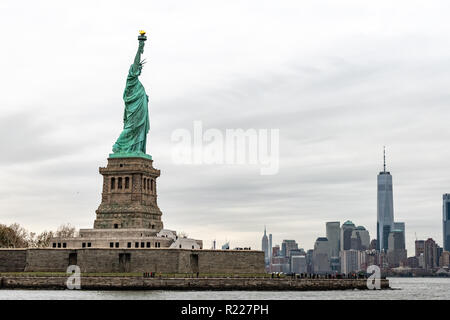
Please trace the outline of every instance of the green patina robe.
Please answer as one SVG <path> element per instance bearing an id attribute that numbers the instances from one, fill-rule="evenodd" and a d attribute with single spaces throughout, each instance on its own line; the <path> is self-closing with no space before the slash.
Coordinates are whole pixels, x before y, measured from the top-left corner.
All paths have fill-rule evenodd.
<path id="1" fill-rule="evenodd" d="M 113 153 L 146 153 L 146 140 L 149 129 L 148 102 L 148 97 L 143 86 L 138 78 L 141 72 L 141 66 L 134 64 L 130 67 L 123 96 L 125 104 L 124 115 L 124 125 L 123 130 L 113 147 Z"/>

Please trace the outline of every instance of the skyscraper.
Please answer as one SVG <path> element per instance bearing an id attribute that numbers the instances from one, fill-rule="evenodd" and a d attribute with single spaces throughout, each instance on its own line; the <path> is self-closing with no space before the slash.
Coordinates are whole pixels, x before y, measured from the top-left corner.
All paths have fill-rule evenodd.
<path id="1" fill-rule="evenodd" d="M 281 250 L 281 254 L 285 256 L 286 257 L 290 257 L 290 251 L 298 249 L 298 245 L 295 240 L 283 240 Z"/>
<path id="2" fill-rule="evenodd" d="M 450 251 L 450 194 L 444 194 L 443 197 L 443 249 L 446 251 Z"/>
<path id="3" fill-rule="evenodd" d="M 360 271 L 361 252 L 356 250 L 350 249 L 352 250 L 341 250 L 340 254 L 341 258 L 341 272 L 346 274 Z"/>
<path id="4" fill-rule="evenodd" d="M 425 241 L 424 248 L 424 268 L 427 269 L 432 269 L 438 266 L 439 259 L 438 254 L 438 247 L 434 240 L 430 238 Z"/>
<path id="5" fill-rule="evenodd" d="M 369 246 L 369 250 L 376 250 L 377 248 L 377 241 L 376 239 L 372 239 Z"/>
<path id="6" fill-rule="evenodd" d="M 306 256 L 307 270 L 308 273 L 312 273 L 313 271 L 313 254 L 314 250 L 313 249 L 309 249 L 307 252 Z"/>
<path id="7" fill-rule="evenodd" d="M 348 220 L 341 226 L 340 241 L 340 251 L 349 250 L 351 249 L 351 238 L 353 231 L 355 227 L 354 223 Z"/>
<path id="8" fill-rule="evenodd" d="M 272 247 L 272 250 L 271 257 L 276 257 L 280 255 L 280 246 L 278 245 L 274 245 L 276 246 Z"/>
<path id="9" fill-rule="evenodd" d="M 439 266 L 442 267 L 450 267 L 450 252 L 444 250 L 441 256 Z"/>
<path id="10" fill-rule="evenodd" d="M 383 156 L 383 171 L 378 174 L 377 179 L 377 249 L 387 251 L 388 247 L 388 238 L 389 234 L 394 227 L 393 197 L 393 190 L 392 177 L 390 172 L 386 171 L 385 151 L 384 149 Z"/>
<path id="11" fill-rule="evenodd" d="M 416 240 L 415 243 L 415 256 L 418 257 L 422 254 L 424 254 L 425 246 L 425 240 Z"/>
<path id="12" fill-rule="evenodd" d="M 389 234 L 388 240 L 389 244 L 387 254 L 388 252 L 388 262 L 390 267 L 398 267 L 401 262 L 406 262 L 407 256 L 407 252 L 405 248 L 404 233 L 401 229 L 393 229 Z"/>
<path id="13" fill-rule="evenodd" d="M 339 220 L 334 222 L 327 222 L 326 225 L 326 236 L 328 240 L 330 248 L 331 257 L 339 257 L 340 245 L 340 224 Z"/>
<path id="14" fill-rule="evenodd" d="M 394 250 L 405 249 L 405 243 L 403 235 L 403 231 L 398 229 L 395 229 L 391 231 L 389 235 L 389 241 L 388 239 L 389 245 L 389 250 Z"/>
<path id="15" fill-rule="evenodd" d="M 269 261 L 271 261 L 272 257 L 272 234 L 269 234 L 269 249 L 268 247 L 269 253 Z"/>
<path id="16" fill-rule="evenodd" d="M 266 226 L 264 229 L 264 234 L 262 238 L 262 251 L 264 252 L 265 262 L 266 266 L 269 262 L 269 245 L 268 238 L 266 234 Z"/>
<path id="17" fill-rule="evenodd" d="M 406 245 L 405 228 L 405 223 L 403 222 L 394 222 L 394 226 L 393 229 L 396 230 L 400 230 L 402 232 L 403 236 L 403 241 Z"/>
<path id="18" fill-rule="evenodd" d="M 301 255 L 297 256 L 292 256 L 291 261 L 291 272 L 296 273 L 306 273 L 307 271 L 307 267 L 306 256 L 304 255 Z"/>
<path id="19" fill-rule="evenodd" d="M 358 226 L 352 231 L 351 238 L 351 245 L 350 249 L 361 250 L 365 250 L 369 249 L 370 243 L 370 238 L 369 231 L 367 230 L 362 226 Z"/>
<path id="20" fill-rule="evenodd" d="M 313 267 L 314 273 L 327 273 L 331 271 L 330 262 L 330 249 L 328 239 L 324 237 L 319 237 L 316 241 L 314 246 L 313 257 Z"/>

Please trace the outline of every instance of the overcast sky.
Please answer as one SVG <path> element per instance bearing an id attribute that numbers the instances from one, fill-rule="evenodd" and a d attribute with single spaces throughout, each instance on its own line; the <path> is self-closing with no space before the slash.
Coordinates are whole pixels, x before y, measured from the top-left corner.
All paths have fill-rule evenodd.
<path id="1" fill-rule="evenodd" d="M 215 238 L 220 246 L 228 239 L 232 246 L 250 246 L 260 248 L 264 224 L 278 244 L 284 239 L 294 239 L 305 249 L 312 248 L 317 237 L 325 235 L 325 222 L 350 220 L 369 229 L 372 238 L 376 238 L 376 175 L 382 168 L 382 148 L 387 145 L 387 165 L 394 178 L 394 220 L 405 222 L 408 254 L 413 254 L 415 235 L 420 239 L 433 238 L 442 246 L 442 194 L 450 191 L 450 92 L 450 5 L 447 1 L 150 1 L 1 1 L 0 6 L 0 148 L 0 224 L 17 222 L 33 232 L 55 229 L 62 223 L 70 223 L 78 228 L 92 228 L 100 198 L 102 179 L 97 167 L 106 166 L 108 155 L 122 128 L 123 103 L 122 96 L 127 73 L 137 48 L 137 31 L 142 28 L 150 33 L 143 56 L 148 59 L 140 79 L 150 97 L 149 110 L 151 127 L 147 148 L 162 176 L 158 180 L 158 200 L 165 228 L 186 232 L 189 236 L 204 240 L 204 247 L 208 249 Z M 181 128 L 192 130 L 195 119 L 202 121 L 204 128 L 231 129 L 280 129 L 280 169 L 278 174 L 262 176 L 257 165 L 175 165 L 172 160 L 171 132 Z"/>

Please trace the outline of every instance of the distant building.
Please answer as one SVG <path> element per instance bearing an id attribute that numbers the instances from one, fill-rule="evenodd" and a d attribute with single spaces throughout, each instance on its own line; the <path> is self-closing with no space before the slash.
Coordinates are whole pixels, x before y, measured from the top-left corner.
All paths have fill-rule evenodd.
<path id="1" fill-rule="evenodd" d="M 304 255 L 299 255 L 297 256 L 292 256 L 291 261 L 291 272 L 298 274 L 307 272 L 307 267 L 306 256 Z"/>
<path id="2" fill-rule="evenodd" d="M 306 253 L 303 248 L 298 248 L 300 249 L 294 249 L 290 250 L 289 258 L 290 257 L 297 256 L 301 256 L 301 255 L 305 256 L 306 254 Z"/>
<path id="3" fill-rule="evenodd" d="M 412 256 L 414 257 L 408 257 L 407 260 L 407 266 L 410 268 L 417 268 L 421 267 L 419 265 L 419 260 L 417 256 Z"/>
<path id="4" fill-rule="evenodd" d="M 398 230 L 394 229 L 389 233 L 388 244 L 388 259 L 389 267 L 394 268 L 399 267 L 402 262 L 406 262 L 407 256 L 407 252 L 405 248 L 404 232 L 402 230 Z"/>
<path id="5" fill-rule="evenodd" d="M 278 257 L 273 257 L 272 262 L 274 264 L 289 264 L 289 258 L 281 256 L 276 256 Z"/>
<path id="6" fill-rule="evenodd" d="M 389 250 L 396 250 L 405 249 L 405 244 L 403 231 L 394 229 L 389 233 L 388 244 Z"/>
<path id="7" fill-rule="evenodd" d="M 290 271 L 290 259 L 287 257 L 286 257 L 279 255 L 280 256 L 275 256 L 273 257 L 271 262 L 272 262 L 269 269 L 272 272 L 278 272 L 289 273 Z"/>
<path id="8" fill-rule="evenodd" d="M 444 250 L 443 249 L 443 248 L 438 245 L 437 244 L 437 248 L 436 252 L 437 250 L 436 263 L 438 267 L 439 265 L 439 263 L 441 256 L 442 255 Z"/>
<path id="9" fill-rule="evenodd" d="M 421 268 L 425 269 L 425 258 L 424 253 L 422 253 L 418 256 L 417 256 L 419 268 Z"/>
<path id="10" fill-rule="evenodd" d="M 360 265 L 360 267 L 362 270 L 366 270 L 368 266 L 372 265 L 376 265 L 379 266 L 380 264 L 380 252 L 376 250 L 376 247 L 372 248 L 374 249 L 370 249 L 360 253 L 364 255 L 364 265 Z"/>
<path id="11" fill-rule="evenodd" d="M 330 263 L 330 248 L 328 240 L 326 237 L 319 237 L 316 241 L 314 246 L 313 257 L 313 269 L 314 273 L 322 274 L 331 272 Z"/>
<path id="12" fill-rule="evenodd" d="M 266 234 L 266 228 L 264 228 L 264 234 L 262 238 L 262 250 L 264 253 L 265 260 L 265 264 L 268 265 L 270 260 L 269 259 L 270 256 L 269 251 L 269 243 L 268 238 Z"/>
<path id="13" fill-rule="evenodd" d="M 269 251 L 269 261 L 271 260 L 273 251 L 272 246 L 272 234 L 269 234 L 269 249 L 268 247 Z"/>
<path id="14" fill-rule="evenodd" d="M 438 247 L 435 241 L 431 238 L 430 238 L 425 241 L 424 254 L 424 268 L 427 269 L 432 269 L 438 267 L 439 260 L 438 253 Z"/>
<path id="15" fill-rule="evenodd" d="M 370 236 L 368 230 L 367 230 L 362 226 L 358 226 L 352 231 L 350 244 L 350 249 L 361 250 L 365 250 L 369 249 L 370 243 Z"/>
<path id="16" fill-rule="evenodd" d="M 376 239 L 372 239 L 370 243 L 369 250 L 376 250 L 377 248 L 377 241 Z"/>
<path id="17" fill-rule="evenodd" d="M 394 222 L 394 226 L 393 229 L 398 230 L 400 230 L 403 234 L 403 241 L 406 245 L 405 227 L 405 223 L 403 222 Z"/>
<path id="18" fill-rule="evenodd" d="M 281 264 L 275 263 L 270 266 L 270 272 L 279 272 L 286 273 L 284 274 L 290 273 L 290 265 L 289 263 L 285 263 Z"/>
<path id="19" fill-rule="evenodd" d="M 307 252 L 306 257 L 307 267 L 308 273 L 312 273 L 313 271 L 313 254 L 314 250 L 310 249 Z"/>
<path id="20" fill-rule="evenodd" d="M 290 250 L 289 257 L 286 258 L 289 258 L 291 268 L 291 272 L 299 273 L 296 271 L 295 271 L 292 269 L 293 263 L 294 258 L 301 256 L 302 256 L 305 258 L 304 263 L 305 261 L 305 268 L 306 270 L 306 253 L 303 248 L 299 248 L 301 249 L 294 249 Z M 307 271 L 303 271 L 305 272 Z"/>
<path id="21" fill-rule="evenodd" d="M 351 249 L 349 250 L 344 250 L 340 252 L 341 256 L 341 272 L 346 274 L 360 271 L 360 251 L 359 251 Z"/>
<path id="22" fill-rule="evenodd" d="M 272 250 L 272 260 L 275 257 L 282 255 L 281 254 L 280 246 L 278 245 L 277 245 L 273 247 Z"/>
<path id="23" fill-rule="evenodd" d="M 380 172 L 377 177 L 377 240 L 378 250 L 388 251 L 388 237 L 390 233 L 394 226 L 393 194 L 393 186 L 391 173 L 386 170 L 385 151 L 383 157 L 383 171 Z"/>
<path id="24" fill-rule="evenodd" d="M 347 220 L 341 227 L 340 240 L 340 251 L 349 250 L 351 249 L 351 239 L 354 228 L 355 230 L 355 226 L 352 221 Z"/>
<path id="25" fill-rule="evenodd" d="M 339 256 L 337 257 L 330 257 L 330 269 L 332 273 L 340 273 L 341 269 L 340 258 Z"/>
<path id="26" fill-rule="evenodd" d="M 445 267 L 450 268 L 450 252 L 448 251 L 443 251 L 440 258 L 439 265 L 441 267 Z"/>
<path id="27" fill-rule="evenodd" d="M 415 256 L 418 257 L 422 254 L 424 254 L 425 246 L 425 241 L 423 240 L 416 240 L 415 243 Z"/>
<path id="28" fill-rule="evenodd" d="M 389 266 L 387 257 L 387 253 L 383 251 L 378 251 L 379 257 L 378 255 L 379 262 L 378 266 L 381 268 L 388 268 Z"/>
<path id="29" fill-rule="evenodd" d="M 282 252 L 280 253 L 284 256 L 289 257 L 291 252 L 289 251 L 298 249 L 298 245 L 295 240 L 283 240 L 281 250 Z"/>
<path id="30" fill-rule="evenodd" d="M 443 249 L 446 251 L 450 251 L 450 194 L 444 194 L 443 197 Z"/>
<path id="31" fill-rule="evenodd" d="M 332 222 L 327 222 L 326 225 L 326 236 L 328 240 L 330 248 L 330 253 L 331 257 L 339 257 L 340 245 L 340 223 L 339 221 L 336 221 Z"/>

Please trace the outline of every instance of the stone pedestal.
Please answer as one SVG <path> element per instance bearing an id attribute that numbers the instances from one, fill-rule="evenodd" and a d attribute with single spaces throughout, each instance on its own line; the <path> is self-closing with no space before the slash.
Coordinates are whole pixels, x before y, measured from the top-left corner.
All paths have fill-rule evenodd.
<path id="1" fill-rule="evenodd" d="M 154 232 L 155 236 L 163 227 L 161 219 L 161 212 L 157 204 L 157 195 L 156 180 L 160 175 L 160 170 L 153 168 L 151 159 L 140 157 L 125 157 L 121 158 L 113 157 L 109 157 L 107 167 L 99 168 L 99 172 L 103 175 L 103 184 L 102 201 L 96 212 L 96 219 L 94 223 L 94 229 L 140 229 L 144 228 Z"/>

